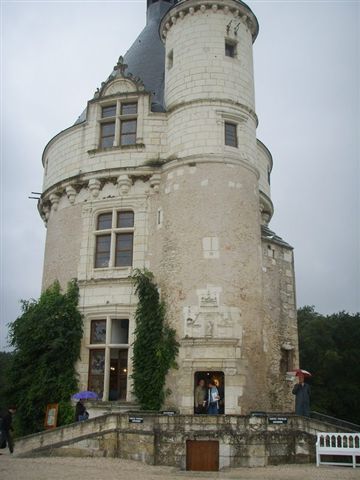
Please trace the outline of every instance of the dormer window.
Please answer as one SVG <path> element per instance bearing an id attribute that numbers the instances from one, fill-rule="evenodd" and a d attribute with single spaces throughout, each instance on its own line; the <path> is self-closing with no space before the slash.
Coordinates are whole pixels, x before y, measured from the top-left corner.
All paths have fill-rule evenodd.
<path id="1" fill-rule="evenodd" d="M 100 148 L 109 148 L 119 146 L 123 146 L 136 145 L 137 127 L 137 117 L 138 103 L 137 101 L 133 102 L 126 101 L 126 102 L 119 101 L 115 104 L 101 106 L 100 135 Z"/>

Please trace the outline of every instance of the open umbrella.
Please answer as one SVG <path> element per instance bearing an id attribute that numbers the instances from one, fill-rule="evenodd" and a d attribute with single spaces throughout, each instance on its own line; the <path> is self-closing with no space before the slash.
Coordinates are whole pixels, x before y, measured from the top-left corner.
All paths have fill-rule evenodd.
<path id="1" fill-rule="evenodd" d="M 303 375 L 304 377 L 308 377 L 312 376 L 312 374 L 306 370 L 302 369 L 298 368 L 300 369 L 293 370 L 295 371 L 287 372 L 293 375 L 298 376 Z"/>
<path id="2" fill-rule="evenodd" d="M 98 395 L 96 392 L 88 391 L 82 391 L 77 393 L 72 396 L 72 399 L 77 400 L 82 400 L 89 399 L 98 400 Z"/>

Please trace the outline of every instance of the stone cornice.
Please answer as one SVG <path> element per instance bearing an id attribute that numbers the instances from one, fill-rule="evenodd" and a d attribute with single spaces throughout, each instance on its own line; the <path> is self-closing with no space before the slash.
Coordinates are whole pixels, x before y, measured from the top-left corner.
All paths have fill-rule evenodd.
<path id="1" fill-rule="evenodd" d="M 167 171 L 180 166 L 187 165 L 197 164 L 214 163 L 239 165 L 245 168 L 255 175 L 258 180 L 260 178 L 260 174 L 256 166 L 241 158 L 237 155 L 232 155 L 228 153 L 225 155 L 207 154 L 199 155 L 192 155 L 182 158 L 178 158 L 167 161 L 162 167 L 162 171 L 166 172 Z"/>
<path id="2" fill-rule="evenodd" d="M 258 139 L 256 139 L 257 141 L 258 146 L 263 150 L 269 159 L 270 165 L 270 172 L 272 171 L 273 167 L 273 158 L 271 153 L 264 143 Z"/>
<path id="3" fill-rule="evenodd" d="M 233 107 L 237 108 L 241 110 L 251 117 L 254 121 L 257 127 L 259 122 L 257 115 L 254 110 L 253 110 L 244 104 L 240 103 L 241 102 L 236 102 L 230 99 L 213 98 L 211 99 L 198 99 L 189 101 L 177 102 L 176 105 L 172 106 L 168 108 L 166 113 L 170 114 L 182 108 L 186 108 L 190 106 L 204 104 L 204 106 L 212 105 L 227 106 Z"/>
<path id="4" fill-rule="evenodd" d="M 258 35 L 259 25 L 256 17 L 249 7 L 244 3 L 239 0 L 182 0 L 169 10 L 163 18 L 160 24 L 159 31 L 161 39 L 165 41 L 167 33 L 176 22 L 181 20 L 187 15 L 193 15 L 199 11 L 203 13 L 211 11 L 215 14 L 223 13 L 225 15 L 231 16 L 236 19 L 238 19 L 238 24 L 244 23 L 251 32 L 253 43 Z M 234 33 L 237 34 L 238 25 L 234 26 Z"/>

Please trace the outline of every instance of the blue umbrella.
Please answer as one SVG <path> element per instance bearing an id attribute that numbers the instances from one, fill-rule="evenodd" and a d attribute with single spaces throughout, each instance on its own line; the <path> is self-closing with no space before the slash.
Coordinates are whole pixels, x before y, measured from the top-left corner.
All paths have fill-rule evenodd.
<path id="1" fill-rule="evenodd" d="M 97 393 L 96 392 L 88 391 L 82 391 L 77 393 L 72 396 L 72 399 L 76 400 L 87 399 L 91 399 L 98 400 L 99 398 Z"/>

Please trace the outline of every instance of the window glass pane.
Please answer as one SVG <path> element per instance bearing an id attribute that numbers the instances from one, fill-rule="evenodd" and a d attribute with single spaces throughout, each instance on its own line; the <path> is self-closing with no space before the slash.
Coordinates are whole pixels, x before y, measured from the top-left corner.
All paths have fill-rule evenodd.
<path id="1" fill-rule="evenodd" d="M 111 235 L 101 235 L 96 237 L 96 243 L 95 264 L 95 268 L 109 267 L 110 251 Z"/>
<path id="2" fill-rule="evenodd" d="M 115 266 L 132 266 L 133 240 L 133 235 L 134 234 L 130 233 L 118 234 L 117 233 L 116 238 Z"/>
<path id="3" fill-rule="evenodd" d="M 133 103 L 122 104 L 121 107 L 121 115 L 126 115 L 137 114 L 137 102 Z"/>
<path id="4" fill-rule="evenodd" d="M 102 107 L 102 118 L 111 117 L 116 115 L 116 105 L 110 105 L 112 106 L 108 106 Z"/>
<path id="5" fill-rule="evenodd" d="M 114 146 L 113 145 L 115 134 L 115 122 L 111 123 L 102 124 L 101 127 L 101 147 L 105 148 Z"/>
<path id="6" fill-rule="evenodd" d="M 106 124 L 102 124 L 102 136 L 110 136 L 115 134 L 115 123 L 104 123 Z"/>
<path id="7" fill-rule="evenodd" d="M 114 137 L 106 137 L 102 139 L 101 146 L 103 148 L 108 148 L 113 147 Z"/>
<path id="8" fill-rule="evenodd" d="M 237 147 L 237 127 L 235 124 L 227 123 L 226 121 L 225 126 L 225 144 L 231 146 Z"/>
<path id="9" fill-rule="evenodd" d="M 104 378 L 105 356 L 105 350 L 90 350 L 89 367 L 89 383 L 88 387 L 90 391 L 96 392 L 99 396 L 101 398 L 103 394 Z"/>
<path id="10" fill-rule="evenodd" d="M 90 342 L 91 344 L 102 343 L 106 343 L 106 320 L 95 320 L 91 321 L 91 335 Z"/>
<path id="11" fill-rule="evenodd" d="M 136 135 L 134 134 L 124 134 L 126 135 L 121 135 L 121 145 L 135 145 L 136 143 Z"/>
<path id="12" fill-rule="evenodd" d="M 127 319 L 113 319 L 112 321 L 111 340 L 111 344 L 128 344 L 129 324 L 129 320 Z"/>
<path id="13" fill-rule="evenodd" d="M 110 229 L 112 226 L 112 212 L 108 213 L 101 214 L 98 216 L 97 229 L 98 230 Z"/>
<path id="14" fill-rule="evenodd" d="M 130 211 L 120 211 L 122 212 L 118 212 L 117 223 L 117 227 L 120 228 L 130 228 L 134 226 L 134 212 Z"/>
<path id="15" fill-rule="evenodd" d="M 128 133 L 136 133 L 136 127 L 137 121 L 135 120 L 130 120 L 126 121 L 122 121 L 121 124 L 121 133 L 125 134 Z"/>

